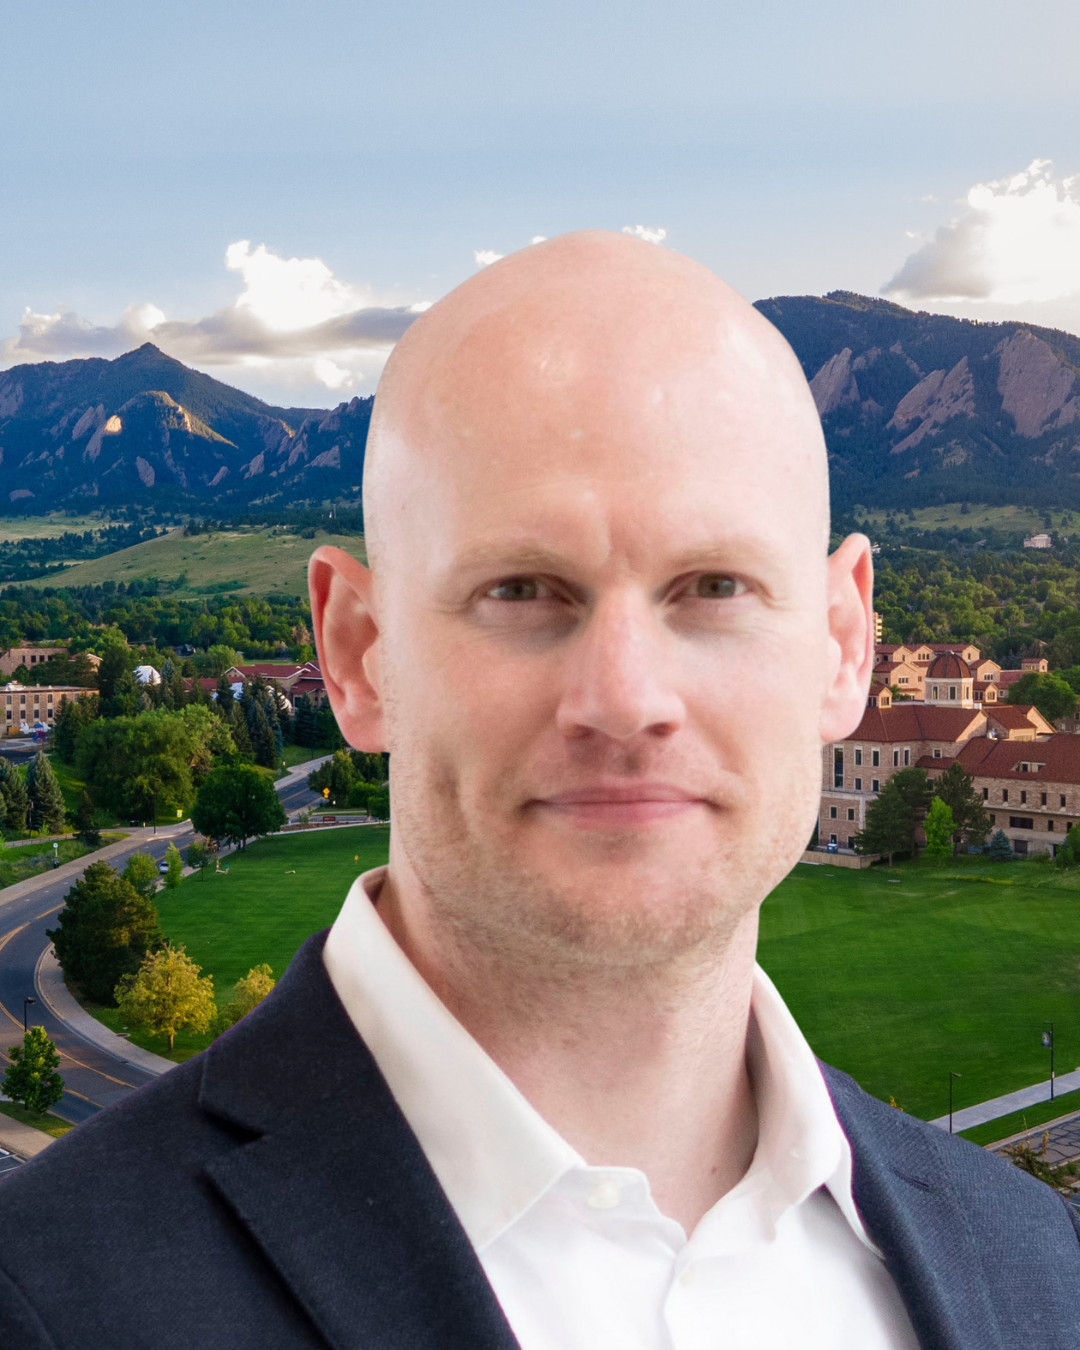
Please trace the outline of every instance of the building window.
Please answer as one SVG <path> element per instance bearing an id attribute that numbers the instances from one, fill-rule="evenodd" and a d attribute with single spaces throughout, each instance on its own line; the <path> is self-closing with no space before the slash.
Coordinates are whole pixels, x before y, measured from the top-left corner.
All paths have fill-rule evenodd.
<path id="1" fill-rule="evenodd" d="M 904 750 L 904 765 L 905 767 L 909 766 L 910 760 L 910 751 L 907 747 Z"/>
<path id="2" fill-rule="evenodd" d="M 850 821 L 854 821 L 855 817 L 855 812 L 854 808 L 848 808 L 847 813 L 847 819 Z"/>
<path id="3" fill-rule="evenodd" d="M 955 700 L 957 696 L 956 686 L 949 686 L 949 700 Z"/>
<path id="4" fill-rule="evenodd" d="M 26 702 L 26 694 L 21 694 L 20 697 L 20 704 L 25 706 Z"/>
<path id="5" fill-rule="evenodd" d="M 933 758 L 937 759 L 941 759 L 941 752 L 940 748 L 935 748 L 933 751 Z"/>
<path id="6" fill-rule="evenodd" d="M 830 806 L 830 819 L 837 819 L 837 806 Z"/>
<path id="7" fill-rule="evenodd" d="M 1055 823 L 1053 818 L 1049 818 L 1047 822 L 1047 830 L 1050 832 L 1054 832 L 1055 828 Z"/>
<path id="8" fill-rule="evenodd" d="M 879 785 L 879 780 L 873 779 L 871 786 L 871 791 L 875 793 L 879 792 L 880 788 Z"/>
<path id="9" fill-rule="evenodd" d="M 1059 797 L 1059 807 L 1063 809 L 1066 807 L 1066 797 L 1063 793 Z"/>
<path id="10" fill-rule="evenodd" d="M 862 790 L 862 780 L 859 776 L 854 779 L 854 788 L 857 792 Z"/>
<path id="11" fill-rule="evenodd" d="M 1020 816 L 1010 816 L 1009 820 L 1010 828 L 1032 830 L 1034 827 L 1033 822 L 1033 818 Z"/>
<path id="12" fill-rule="evenodd" d="M 1047 793 L 1043 792 L 1041 795 L 1041 804 L 1044 808 L 1047 804 Z"/>
<path id="13" fill-rule="evenodd" d="M 855 837 L 849 837 L 847 841 L 847 846 L 850 850 L 854 851 L 855 845 Z"/>
<path id="14" fill-rule="evenodd" d="M 837 843 L 837 835 L 834 833 L 829 835 L 829 842 L 834 844 Z"/>
<path id="15" fill-rule="evenodd" d="M 1020 795 L 1020 805 L 1027 804 L 1027 794 L 1026 790 L 1021 790 Z"/>
<path id="16" fill-rule="evenodd" d="M 933 686 L 933 691 L 932 696 L 935 700 L 939 697 L 939 690 L 938 686 Z"/>
<path id="17" fill-rule="evenodd" d="M 982 792 L 983 801 L 989 801 L 989 790 L 987 787 L 983 787 Z"/>
<path id="18" fill-rule="evenodd" d="M 900 762 L 900 751 L 897 749 L 893 749 L 893 767 L 898 767 Z"/>
<path id="19" fill-rule="evenodd" d="M 1002 789 L 1002 803 L 1008 803 L 1009 799 L 1009 789 Z"/>
<path id="20" fill-rule="evenodd" d="M 834 787 L 843 788 L 844 766 L 844 753 L 842 747 L 834 747 Z"/>
<path id="21" fill-rule="evenodd" d="M 862 765 L 862 747 L 855 747 L 854 752 L 854 763 L 857 767 Z"/>
<path id="22" fill-rule="evenodd" d="M 898 677 L 897 682 L 899 684 L 904 684 L 908 683 L 908 677 Z"/>
<path id="23" fill-rule="evenodd" d="M 54 696 L 50 693 L 47 697 L 48 704 L 52 704 L 54 700 Z"/>
<path id="24" fill-rule="evenodd" d="M 871 751 L 871 763 L 872 767 L 879 767 L 880 763 L 880 751 L 876 748 Z"/>

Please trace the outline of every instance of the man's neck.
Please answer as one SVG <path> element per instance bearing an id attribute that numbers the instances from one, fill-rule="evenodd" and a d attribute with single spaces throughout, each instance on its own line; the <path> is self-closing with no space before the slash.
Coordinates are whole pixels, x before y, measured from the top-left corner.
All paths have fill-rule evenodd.
<path id="1" fill-rule="evenodd" d="M 442 1001 L 536 1109 L 590 1165 L 637 1167 L 647 1176 L 658 1208 L 690 1232 L 704 1213 L 745 1175 L 757 1143 L 757 1118 L 746 1053 L 757 922 L 756 913 L 746 916 L 712 960 L 687 961 L 681 969 L 601 969 L 583 966 L 574 978 L 547 970 L 539 958 L 527 976 L 454 933 L 433 924 L 429 913 L 407 882 L 403 889 L 389 873 L 378 900 L 378 911 L 389 931 Z"/>

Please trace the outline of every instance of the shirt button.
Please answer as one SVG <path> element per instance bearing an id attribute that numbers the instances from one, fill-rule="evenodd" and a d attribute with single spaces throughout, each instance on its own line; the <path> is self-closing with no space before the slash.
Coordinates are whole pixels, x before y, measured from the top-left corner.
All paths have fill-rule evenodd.
<path id="1" fill-rule="evenodd" d="M 619 1188 L 611 1179 L 605 1179 L 592 1188 L 588 1194 L 587 1199 L 588 1206 L 595 1209 L 610 1209 L 616 1207 L 620 1202 L 621 1197 Z"/>

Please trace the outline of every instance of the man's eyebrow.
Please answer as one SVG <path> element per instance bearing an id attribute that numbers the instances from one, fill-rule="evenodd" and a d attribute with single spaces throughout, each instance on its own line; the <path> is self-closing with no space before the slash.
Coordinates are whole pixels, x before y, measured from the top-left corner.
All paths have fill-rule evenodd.
<path id="1" fill-rule="evenodd" d="M 582 561 L 555 547 L 524 541 L 490 542 L 470 544 L 446 560 L 445 572 L 449 574 L 492 571 L 504 574 L 535 572 L 565 573 L 579 570 Z M 781 564 L 784 549 L 778 542 L 747 535 L 730 535 L 712 542 L 670 554 L 662 560 L 664 570 L 674 576 L 687 572 L 710 569 L 738 572 L 767 568 L 771 570 Z"/>

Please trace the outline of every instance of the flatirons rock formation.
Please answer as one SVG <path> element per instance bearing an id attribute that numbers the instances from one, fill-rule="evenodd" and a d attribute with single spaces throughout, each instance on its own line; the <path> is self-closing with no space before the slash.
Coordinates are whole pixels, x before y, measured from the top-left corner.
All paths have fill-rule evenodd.
<path id="1" fill-rule="evenodd" d="M 943 501 L 1023 502 L 1039 506 L 1080 506 L 1080 339 L 1066 333 L 1013 323 L 980 323 L 907 310 L 894 304 L 839 291 L 824 297 L 781 297 L 758 302 L 757 308 L 785 334 L 803 365 L 824 424 L 834 499 L 840 507 L 925 505 Z"/>
<path id="2" fill-rule="evenodd" d="M 351 496 L 359 488 L 372 399 L 355 399 L 330 410 L 276 408 L 189 368 L 147 344 L 112 361 L 97 359 L 25 365 L 0 373 L 0 508 L 32 510 L 147 500 L 228 511 L 259 503 L 279 506 Z"/>

